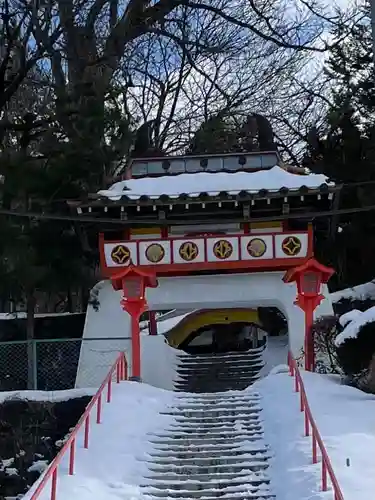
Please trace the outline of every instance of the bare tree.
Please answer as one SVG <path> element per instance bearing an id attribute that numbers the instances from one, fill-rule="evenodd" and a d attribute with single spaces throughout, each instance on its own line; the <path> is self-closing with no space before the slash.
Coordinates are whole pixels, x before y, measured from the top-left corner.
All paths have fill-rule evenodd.
<path id="1" fill-rule="evenodd" d="M 53 19 L 49 7 L 38 8 L 37 1 L 31 9 L 25 3 L 14 0 L 2 0 L 0 7 L 0 118 L 2 118 L 5 111 L 9 112 L 17 99 L 17 94 L 23 85 L 23 98 L 25 98 L 26 88 L 37 85 L 41 89 L 41 70 L 47 47 L 56 42 L 61 34 L 60 26 Z M 41 38 L 49 42 L 46 44 L 36 43 L 32 33 L 37 29 Z M 26 110 L 31 111 L 34 105 L 30 102 L 24 103 L 28 105 Z M 35 94 L 34 88 L 29 94 Z"/>
<path id="2" fill-rule="evenodd" d="M 262 87 L 264 94 L 275 91 L 275 79 L 282 80 L 285 76 L 284 68 L 287 60 L 296 65 L 300 54 L 325 50 L 320 37 L 325 27 L 323 20 L 297 0 L 293 11 L 285 0 L 278 1 L 264 0 L 256 3 L 251 0 L 240 0 L 234 4 L 223 0 L 198 1 L 186 0 L 160 0 L 156 2 L 144 0 L 129 0 L 121 5 L 115 0 L 93 0 L 89 2 L 78 0 L 58 0 L 56 8 L 49 6 L 51 19 L 60 19 L 62 36 L 54 42 L 40 27 L 40 23 L 34 25 L 33 34 L 39 46 L 44 46 L 49 55 L 57 100 L 57 115 L 71 141 L 83 136 L 89 136 L 94 144 L 103 146 L 105 142 L 105 128 L 102 121 L 88 120 L 94 108 L 98 116 L 104 115 L 113 82 L 117 80 L 117 92 L 122 86 L 124 111 L 136 122 L 146 120 L 149 115 L 156 119 L 159 143 L 171 150 L 179 149 L 191 121 L 192 128 L 198 122 L 197 111 L 202 118 L 214 107 L 238 108 L 247 101 L 245 108 L 251 107 L 250 95 L 254 104 L 259 102 L 258 88 Z M 70 118 L 72 111 L 81 118 L 73 122 Z M 196 91 L 200 92 L 197 100 L 191 93 Z M 33 8 L 29 7 L 29 16 L 33 14 Z M 180 113 L 188 107 L 190 112 Z M 154 110 L 157 101 L 158 112 Z M 169 136 L 172 129 L 174 137 Z M 202 109 L 203 95 L 205 104 Z"/>
<path id="3" fill-rule="evenodd" d="M 286 21 L 280 9 L 285 5 L 266 2 L 260 7 L 247 2 L 247 23 L 238 24 L 236 19 L 218 24 L 210 9 L 193 11 L 185 6 L 178 18 L 172 18 L 168 25 L 169 31 L 153 30 L 128 46 L 127 57 L 123 59 L 115 76 L 116 85 L 123 88 L 124 111 L 138 123 L 153 119 L 156 123 L 156 139 L 158 147 L 170 152 L 183 151 L 197 127 L 218 111 L 241 117 L 253 111 L 269 114 L 273 107 L 285 113 L 286 103 L 291 94 L 292 82 L 316 53 L 309 45 L 305 51 L 303 44 L 296 46 L 295 42 L 276 39 L 269 33 L 286 32 Z M 316 43 L 316 50 L 323 46 L 319 39 L 325 23 L 316 15 L 305 9 L 289 27 L 296 37 L 298 32 L 309 31 L 309 40 Z M 192 38 L 191 27 L 195 15 L 199 21 L 194 24 L 194 42 L 185 43 Z M 257 26 L 256 31 L 247 26 Z"/>
<path id="4" fill-rule="evenodd" d="M 260 0 L 240 0 L 234 3 L 223 0 L 128 0 L 121 4 L 116 0 L 65 0 L 51 1 L 4 0 L 2 10 L 2 37 L 0 74 L 3 90 L 0 94 L 0 110 L 16 94 L 22 82 L 33 82 L 32 70 L 43 74 L 50 69 L 50 79 L 38 85 L 49 84 L 56 97 L 56 111 L 58 120 L 71 142 L 86 136 L 103 149 L 106 142 L 106 121 L 89 119 L 94 109 L 97 116 L 103 116 L 109 109 L 122 117 L 123 130 L 110 127 L 113 135 L 120 135 L 128 146 L 130 128 L 150 118 L 155 119 L 158 145 L 170 151 L 180 151 L 200 122 L 219 109 L 245 114 L 254 109 L 271 115 L 280 123 L 279 117 L 285 115 L 285 102 L 292 97 L 294 116 L 295 102 L 302 108 L 299 118 L 285 118 L 291 126 L 286 124 L 280 142 L 285 143 L 285 150 L 295 153 L 293 145 L 284 137 L 294 130 L 301 132 L 298 123 L 312 106 L 307 98 L 300 101 L 301 89 L 291 85 L 291 77 L 296 78 L 309 58 L 326 50 L 325 34 L 328 27 L 336 18 L 328 13 L 314 0 Z M 14 51 L 18 51 L 19 68 L 9 70 Z"/>

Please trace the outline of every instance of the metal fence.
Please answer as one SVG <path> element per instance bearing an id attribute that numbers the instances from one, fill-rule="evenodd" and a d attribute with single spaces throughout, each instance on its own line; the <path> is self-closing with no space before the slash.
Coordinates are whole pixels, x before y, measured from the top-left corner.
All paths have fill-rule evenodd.
<path id="1" fill-rule="evenodd" d="M 0 391 L 35 390 L 61 390 L 74 388 L 79 360 L 82 345 L 88 343 L 97 351 L 103 349 L 103 344 L 114 349 L 112 341 L 121 342 L 129 339 L 129 337 L 113 339 L 109 338 L 97 339 L 70 339 L 72 338 L 25 341 L 0 342 Z M 108 353 L 108 349 L 104 349 L 103 353 Z"/>

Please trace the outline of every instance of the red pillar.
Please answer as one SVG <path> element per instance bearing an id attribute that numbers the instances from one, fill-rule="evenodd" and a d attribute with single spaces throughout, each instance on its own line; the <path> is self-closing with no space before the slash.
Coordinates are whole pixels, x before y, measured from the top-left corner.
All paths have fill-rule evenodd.
<path id="1" fill-rule="evenodd" d="M 156 316 L 156 312 L 154 311 L 149 311 L 149 334 L 152 335 L 157 335 L 157 327 Z"/>
<path id="2" fill-rule="evenodd" d="M 312 332 L 312 328 L 314 320 L 314 314 L 315 304 L 313 300 L 306 300 L 304 312 L 305 312 L 305 370 L 314 371 L 315 365 L 315 358 L 313 336 Z"/>
<path id="3" fill-rule="evenodd" d="M 138 380 L 142 379 L 141 378 L 141 362 L 140 339 L 140 330 L 139 321 L 140 315 L 132 313 L 131 316 L 131 333 L 132 355 L 132 371 L 131 378 Z"/>

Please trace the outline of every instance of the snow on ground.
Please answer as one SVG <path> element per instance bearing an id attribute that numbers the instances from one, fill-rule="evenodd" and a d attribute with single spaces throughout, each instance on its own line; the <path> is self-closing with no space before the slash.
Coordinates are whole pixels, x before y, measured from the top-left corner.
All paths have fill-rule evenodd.
<path id="1" fill-rule="evenodd" d="M 341 385 L 338 377 L 303 372 L 303 377 L 310 406 L 332 462 L 333 467 L 342 489 L 345 500 L 373 500 L 375 488 L 375 407 L 375 396 L 367 395 L 356 389 Z M 280 373 L 271 375 L 256 383 L 254 388 L 263 394 L 265 437 L 275 455 L 272 466 L 272 478 L 277 500 L 320 500 L 333 498 L 331 493 L 320 492 L 321 464 L 312 465 L 311 438 L 303 438 L 304 428 L 303 414 L 299 410 L 299 396 L 293 391 L 294 381 L 288 374 Z"/>
<path id="2" fill-rule="evenodd" d="M 356 311 L 351 311 L 344 315 L 344 323 L 347 318 L 348 320 L 344 329 L 335 339 L 335 344 L 338 348 L 345 340 L 357 337 L 360 330 L 364 325 L 371 322 L 375 322 L 375 306 L 370 308 L 363 312 L 358 311 L 351 316 L 347 316 Z"/>
<path id="3" fill-rule="evenodd" d="M 31 390 L 4 392 L 0 392 L 0 404 L 7 400 L 22 400 L 46 402 L 60 402 L 82 397 L 87 396 L 92 396 L 96 393 L 97 389 L 95 388 L 89 388 L 85 389 L 74 389 L 54 391 L 35 391 Z"/>
<path id="4" fill-rule="evenodd" d="M 68 476 L 68 456 L 65 457 L 59 469 L 57 500 L 77 499 L 82 500 L 135 500 L 143 498 L 141 492 L 140 485 L 147 482 L 144 478 L 148 470 L 145 461 L 150 458 L 148 453 L 153 448 L 149 442 L 150 434 L 166 427 L 171 417 L 158 414 L 172 401 L 173 393 L 135 382 L 127 382 L 113 386 L 113 402 L 103 405 L 102 424 L 91 423 L 89 450 L 83 449 L 83 435 L 79 435 L 76 456 L 76 468 L 74 476 Z M 38 500 L 50 500 L 50 484 L 40 496 Z M 23 500 L 29 500 L 36 485 L 24 496 Z"/>
<path id="5" fill-rule="evenodd" d="M 269 336 L 267 338 L 267 344 L 263 354 L 264 365 L 259 374 L 261 378 L 269 374 L 274 368 L 287 362 L 288 348 L 288 338 L 287 334 L 282 336 L 275 336 L 277 337 Z"/>

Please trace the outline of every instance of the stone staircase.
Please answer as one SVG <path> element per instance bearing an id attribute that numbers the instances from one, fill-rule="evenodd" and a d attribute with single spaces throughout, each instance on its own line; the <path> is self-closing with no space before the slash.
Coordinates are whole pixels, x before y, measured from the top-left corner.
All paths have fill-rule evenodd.
<path id="1" fill-rule="evenodd" d="M 229 500 L 266 500 L 275 499 L 270 488 L 270 479 L 268 472 L 270 452 L 263 439 L 263 430 L 261 418 L 260 395 L 251 391 L 198 394 L 177 393 L 173 405 L 164 413 L 173 417 L 170 426 L 165 430 L 149 436 L 153 449 L 147 459 L 149 471 L 142 488 L 144 494 L 155 500 L 182 499 L 191 500 L 195 499 L 208 500 L 214 499 Z"/>
<path id="2" fill-rule="evenodd" d="M 199 393 L 209 393 L 220 392 L 228 390 L 241 390 L 251 385 L 257 380 L 260 369 L 264 366 L 263 355 L 264 347 L 243 352 L 238 352 L 218 353 L 194 355 L 185 353 L 181 353 L 178 357 L 177 376 L 175 383 L 175 391 Z"/>

